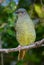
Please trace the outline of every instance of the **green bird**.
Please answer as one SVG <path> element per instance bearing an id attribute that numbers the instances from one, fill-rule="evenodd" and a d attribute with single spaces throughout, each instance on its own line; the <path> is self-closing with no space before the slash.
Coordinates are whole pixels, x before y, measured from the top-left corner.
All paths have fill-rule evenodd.
<path id="1" fill-rule="evenodd" d="M 24 8 L 21 8 L 16 11 L 16 12 L 18 15 L 18 19 L 16 23 L 15 30 L 16 28 L 16 38 L 20 45 L 21 46 L 26 46 L 31 44 L 35 41 L 36 37 L 35 27 L 33 22 L 27 12 Z M 27 50 L 22 50 L 19 52 L 18 59 L 18 60 L 22 60 L 24 58 L 26 51 Z"/>

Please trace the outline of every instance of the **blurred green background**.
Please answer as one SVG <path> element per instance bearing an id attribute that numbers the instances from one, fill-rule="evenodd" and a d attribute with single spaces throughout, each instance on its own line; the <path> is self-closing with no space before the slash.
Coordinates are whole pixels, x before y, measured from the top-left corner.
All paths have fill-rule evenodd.
<path id="1" fill-rule="evenodd" d="M 27 11 L 29 15 L 33 21 L 35 25 L 36 33 L 36 41 L 40 40 L 44 38 L 44 0 L 3 0 L 0 4 L 0 39 L 1 37 L 0 42 L 1 43 L 0 46 L 2 43 L 2 48 L 14 48 L 18 46 L 19 44 L 16 39 L 15 33 L 16 35 L 15 28 L 15 24 L 16 22 L 18 17 L 17 16 L 15 13 L 15 11 L 19 8 L 25 8 Z M 36 48 L 28 50 L 28 52 L 27 52 L 23 61 L 19 61 L 18 63 L 18 60 L 17 62 L 18 52 L 13 52 L 6 54 L 4 52 L 3 56 L 4 54 L 4 65 L 16 65 L 14 64 L 19 65 L 44 65 L 44 47 L 40 47 L 38 48 L 34 49 Z M 0 64 L 1 62 L 1 55 L 0 57 Z"/>

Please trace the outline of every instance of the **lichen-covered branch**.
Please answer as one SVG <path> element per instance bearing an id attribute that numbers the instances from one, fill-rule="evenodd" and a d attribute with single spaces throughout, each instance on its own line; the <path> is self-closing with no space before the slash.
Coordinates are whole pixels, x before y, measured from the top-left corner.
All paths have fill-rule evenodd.
<path id="1" fill-rule="evenodd" d="M 41 40 L 36 42 L 31 44 L 32 45 L 24 46 L 19 48 L 19 46 L 15 48 L 11 48 L 5 49 L 0 49 L 0 52 L 6 53 L 19 51 L 19 50 L 28 49 L 35 48 L 39 47 L 44 46 L 44 39 Z"/>

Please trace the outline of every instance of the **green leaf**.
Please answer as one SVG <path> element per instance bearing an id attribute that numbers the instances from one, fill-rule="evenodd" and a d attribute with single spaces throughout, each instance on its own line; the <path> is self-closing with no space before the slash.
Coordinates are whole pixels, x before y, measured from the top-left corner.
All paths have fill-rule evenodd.
<path id="1" fill-rule="evenodd" d="M 15 31 L 13 31 L 10 29 L 8 29 L 7 32 L 9 35 L 14 36 L 15 36 Z"/>
<path id="2" fill-rule="evenodd" d="M 35 4 L 34 7 L 37 14 L 40 18 L 44 18 L 44 11 L 43 11 L 41 6 L 37 4 Z"/>

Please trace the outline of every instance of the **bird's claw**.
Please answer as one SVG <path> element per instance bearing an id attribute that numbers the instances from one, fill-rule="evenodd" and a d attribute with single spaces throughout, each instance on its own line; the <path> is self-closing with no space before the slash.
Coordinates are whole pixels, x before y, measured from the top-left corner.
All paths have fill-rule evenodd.
<path id="1" fill-rule="evenodd" d="M 21 46 L 20 44 L 17 48 L 19 49 L 19 53 L 20 52 Z"/>

